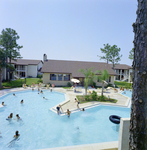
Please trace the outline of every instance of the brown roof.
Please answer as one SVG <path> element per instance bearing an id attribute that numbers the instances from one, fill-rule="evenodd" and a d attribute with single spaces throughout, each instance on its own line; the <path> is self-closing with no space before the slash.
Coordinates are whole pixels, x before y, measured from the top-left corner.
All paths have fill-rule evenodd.
<path id="1" fill-rule="evenodd" d="M 22 59 L 17 59 L 17 61 L 13 61 L 12 59 L 11 63 L 13 64 L 20 65 L 37 65 L 43 60 L 36 60 Z"/>
<path id="2" fill-rule="evenodd" d="M 119 64 L 115 65 L 114 69 L 122 69 L 127 70 L 133 68 L 131 66 L 124 64 Z M 113 67 L 113 64 L 108 64 L 112 67 Z"/>
<path id="3" fill-rule="evenodd" d="M 102 71 L 106 68 L 110 76 L 111 75 L 117 75 L 113 69 L 106 63 L 94 62 L 75 61 L 71 61 L 57 60 L 47 60 L 49 61 L 45 61 L 43 66 L 41 72 L 46 73 L 71 73 L 73 77 L 84 77 L 84 75 L 77 71 L 80 69 L 86 69 L 86 68 L 88 69 L 92 67 L 94 67 L 93 71 L 99 70 Z"/>

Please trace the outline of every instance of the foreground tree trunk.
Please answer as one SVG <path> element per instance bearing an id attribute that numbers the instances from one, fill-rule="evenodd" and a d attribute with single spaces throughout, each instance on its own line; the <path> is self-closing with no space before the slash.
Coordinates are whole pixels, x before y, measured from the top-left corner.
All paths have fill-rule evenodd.
<path id="1" fill-rule="evenodd" d="M 133 71 L 134 69 L 133 76 L 133 84 L 132 103 L 131 111 L 130 130 L 130 138 L 129 149 L 132 150 L 147 150 L 147 0 L 138 0 L 138 4 L 137 17 L 136 21 L 133 25 L 135 35 L 134 40 L 134 52 Z"/>
<path id="2" fill-rule="evenodd" d="M 2 88 L 2 68 L 0 66 L 0 88 Z"/>

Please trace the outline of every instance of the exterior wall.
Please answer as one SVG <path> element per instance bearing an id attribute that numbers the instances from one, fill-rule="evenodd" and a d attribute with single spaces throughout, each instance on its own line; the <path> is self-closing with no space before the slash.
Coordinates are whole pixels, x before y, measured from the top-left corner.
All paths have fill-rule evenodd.
<path id="1" fill-rule="evenodd" d="M 71 81 L 63 81 L 63 78 L 62 81 L 58 81 L 58 77 L 56 80 L 50 80 L 50 73 L 43 73 L 43 83 L 46 84 L 48 83 L 55 84 L 55 86 L 66 86 L 68 82 L 72 83 L 70 84 L 73 85 L 73 83 Z M 83 87 L 84 85 L 84 78 L 79 78 L 80 82 L 79 84 L 80 86 L 83 82 Z M 110 76 L 111 78 L 111 82 L 108 83 L 114 84 L 114 77 L 116 76 Z M 94 80 L 94 83 L 95 81 L 97 86 L 102 86 L 102 83 L 100 82 L 96 82 L 98 81 Z M 70 79 L 72 79 L 72 74 L 70 74 Z M 56 74 L 59 75 L 57 73 L 53 73 L 51 74 Z"/>
<path id="2" fill-rule="evenodd" d="M 62 81 L 58 81 L 58 76 L 56 80 L 50 80 L 50 73 L 43 73 L 43 83 L 46 84 L 48 83 L 55 84 L 55 86 L 67 86 L 67 83 L 70 82 L 72 85 L 72 82 L 71 81 L 63 81 L 63 78 Z M 70 78 L 71 80 L 72 76 L 70 73 Z M 57 73 L 53 73 L 51 74 L 56 74 L 59 75 Z"/>
<path id="3" fill-rule="evenodd" d="M 133 69 L 129 69 L 129 80 L 128 82 L 132 82 L 132 76 L 130 74 L 133 73 Z"/>
<path id="4" fill-rule="evenodd" d="M 28 65 L 27 70 L 27 78 L 29 76 L 33 77 L 37 77 L 37 65 Z"/>
<path id="5" fill-rule="evenodd" d="M 118 149 L 119 150 L 129 150 L 129 136 L 130 136 L 129 132 L 130 122 L 130 118 L 121 118 L 120 124 L 119 135 L 119 140 L 118 144 L 119 142 Z"/>
<path id="6" fill-rule="evenodd" d="M 115 76 L 110 76 L 111 78 L 111 82 L 109 82 L 109 78 L 107 82 L 111 84 L 115 84 L 114 83 Z M 102 83 L 100 82 L 93 81 L 96 82 L 97 87 L 98 86 L 102 86 Z M 106 85 L 105 84 L 105 86 L 106 86 Z"/>
<path id="7" fill-rule="evenodd" d="M 126 69 L 115 69 L 115 71 L 120 78 L 121 79 L 117 79 L 117 77 L 115 77 L 115 80 L 121 81 L 127 79 L 128 79 L 129 82 L 129 68 L 128 70 Z M 122 77 L 123 75 L 123 79 Z"/>
<path id="8" fill-rule="evenodd" d="M 16 76 L 21 78 L 22 77 L 21 73 L 24 73 L 25 72 L 25 79 L 27 76 L 27 66 L 22 65 L 15 65 L 16 67 L 16 72 L 13 72 L 13 77 L 14 79 L 16 74 Z M 21 67 L 23 66 L 23 68 Z M 23 78 L 24 78 L 24 77 L 23 77 Z"/>

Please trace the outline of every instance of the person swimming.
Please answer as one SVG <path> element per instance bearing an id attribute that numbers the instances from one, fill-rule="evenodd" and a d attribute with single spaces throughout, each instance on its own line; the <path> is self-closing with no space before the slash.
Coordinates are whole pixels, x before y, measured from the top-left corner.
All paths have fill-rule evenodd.
<path id="1" fill-rule="evenodd" d="M 70 117 L 71 111 L 70 112 L 68 108 L 66 113 L 68 116 L 69 117 Z"/>
<path id="2" fill-rule="evenodd" d="M 23 104 L 23 100 L 22 99 L 20 103 Z"/>
<path id="3" fill-rule="evenodd" d="M 42 90 L 39 92 L 43 94 L 43 91 Z"/>
<path id="4" fill-rule="evenodd" d="M 19 116 L 19 114 L 16 114 L 17 120 L 17 121 L 22 120 Z"/>
<path id="5" fill-rule="evenodd" d="M 10 114 L 6 120 L 11 120 L 13 117 L 13 113 L 10 113 Z"/>
<path id="6" fill-rule="evenodd" d="M 17 138 L 20 136 L 19 131 L 16 131 L 14 137 Z"/>
<path id="7" fill-rule="evenodd" d="M 13 118 L 13 113 L 9 113 L 11 114 L 7 117 L 9 118 Z"/>
<path id="8" fill-rule="evenodd" d="M 43 97 L 43 99 L 48 100 L 47 98 Z"/>
<path id="9" fill-rule="evenodd" d="M 4 106 L 8 106 L 4 104 L 5 103 L 3 101 L 2 104 Z"/>
<path id="10" fill-rule="evenodd" d="M 15 145 L 15 141 L 18 141 L 20 139 L 18 137 L 20 136 L 19 131 L 16 131 L 14 136 L 12 137 L 15 139 L 12 140 L 7 144 L 9 148 L 13 147 Z"/>
<path id="11" fill-rule="evenodd" d="M 16 96 L 14 92 L 13 95 L 14 96 Z"/>
<path id="12" fill-rule="evenodd" d="M 82 107 L 81 111 L 85 111 L 84 107 L 83 109 Z"/>

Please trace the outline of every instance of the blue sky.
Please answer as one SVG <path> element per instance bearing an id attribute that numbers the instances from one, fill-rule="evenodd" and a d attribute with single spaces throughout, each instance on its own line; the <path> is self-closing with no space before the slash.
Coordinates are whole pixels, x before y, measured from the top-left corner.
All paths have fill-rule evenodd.
<path id="1" fill-rule="evenodd" d="M 132 25 L 136 20 L 137 0 L 20 0 L 0 0 L 0 32 L 6 28 L 11 28 L 15 30 L 21 38 L 18 41 L 19 45 L 23 45 L 23 48 L 19 51 L 24 59 L 36 59 L 43 60 L 43 53 L 47 54 L 48 59 L 69 60 L 87 61 L 104 62 L 104 60 L 100 60 L 96 55 L 103 56 L 103 55 L 99 49 L 105 47 L 102 45 L 108 43 L 111 45 L 117 45 L 121 50 L 120 54 L 124 55 L 119 63 L 131 65 L 133 63 L 128 58 L 129 52 L 133 47 L 134 35 Z"/>

